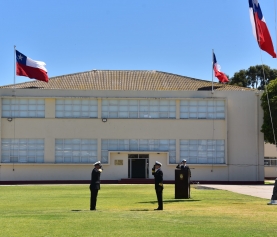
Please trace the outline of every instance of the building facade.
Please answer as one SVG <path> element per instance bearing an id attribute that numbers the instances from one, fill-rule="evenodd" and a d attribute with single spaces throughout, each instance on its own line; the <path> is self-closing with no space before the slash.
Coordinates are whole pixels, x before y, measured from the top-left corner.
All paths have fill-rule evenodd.
<path id="1" fill-rule="evenodd" d="M 1 105 L 1 145 L 0 182 L 49 182 L 60 181 L 74 182 L 89 181 L 94 162 L 101 160 L 104 170 L 101 179 L 113 182 L 124 179 L 152 179 L 151 168 L 157 159 L 163 164 L 164 180 L 173 181 L 175 167 L 184 158 L 192 170 L 192 180 L 201 182 L 248 183 L 261 183 L 264 179 L 264 144 L 263 135 L 260 131 L 263 113 L 260 104 L 261 93 L 250 89 L 210 82 L 157 71 L 93 71 L 73 74 L 52 78 L 46 83 L 38 81 L 0 87 Z"/>
<path id="2" fill-rule="evenodd" d="M 265 144 L 264 156 L 265 178 L 272 179 L 276 179 L 277 177 L 277 150 L 275 145 L 273 144 L 267 144 L 269 143 Z"/>

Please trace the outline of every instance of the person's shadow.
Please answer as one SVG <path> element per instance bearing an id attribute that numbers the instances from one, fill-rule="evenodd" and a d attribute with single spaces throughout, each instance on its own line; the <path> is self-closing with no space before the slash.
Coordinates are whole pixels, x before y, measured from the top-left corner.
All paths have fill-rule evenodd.
<path id="1" fill-rule="evenodd" d="M 165 204 L 172 203 L 185 202 L 183 203 L 188 202 L 196 202 L 201 200 L 189 199 L 170 199 L 168 200 L 163 200 L 164 205 Z M 132 209 L 129 211 L 151 211 L 154 209 Z M 148 203 L 155 204 L 159 202 L 155 201 L 146 201 L 144 202 L 136 202 L 139 203 L 146 203 L 150 204 Z"/>
<path id="2" fill-rule="evenodd" d="M 196 202 L 201 200 L 189 199 L 170 199 L 168 200 L 163 200 L 163 203 L 171 203 L 186 202 Z M 149 203 L 154 204 L 158 202 L 156 201 L 147 201 L 145 202 L 136 202 L 139 203 Z"/>

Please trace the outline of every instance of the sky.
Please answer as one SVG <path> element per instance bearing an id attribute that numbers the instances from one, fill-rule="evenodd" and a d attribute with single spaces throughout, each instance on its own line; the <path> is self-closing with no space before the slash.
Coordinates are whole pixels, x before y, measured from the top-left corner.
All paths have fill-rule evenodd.
<path id="1" fill-rule="evenodd" d="M 231 77 L 240 70 L 263 63 L 277 70 L 277 61 L 265 52 L 261 52 L 253 36 L 250 22 L 248 0 L 113 0 L 49 0 L 45 1 L 31 0 L 0 0 L 0 85 L 14 84 L 14 47 L 31 59 L 45 62 L 49 78 L 57 76 L 93 70 L 156 70 L 204 80 L 212 80 L 212 49 L 214 51 L 222 71 Z M 276 48 L 276 0 L 259 0 L 260 5 Z M 27 82 L 32 80 L 26 77 L 16 76 L 15 83 Z"/>

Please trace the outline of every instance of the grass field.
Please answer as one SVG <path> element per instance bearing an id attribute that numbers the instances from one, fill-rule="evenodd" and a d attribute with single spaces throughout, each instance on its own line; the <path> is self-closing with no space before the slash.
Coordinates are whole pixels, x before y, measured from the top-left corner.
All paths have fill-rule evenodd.
<path id="1" fill-rule="evenodd" d="M 264 184 L 274 184 L 275 182 L 275 180 L 266 180 L 265 179 Z"/>
<path id="2" fill-rule="evenodd" d="M 184 199 L 178 200 L 174 199 L 174 185 L 165 185 L 164 194 L 164 211 L 153 211 L 157 206 L 154 185 L 102 185 L 98 196 L 97 211 L 89 211 L 90 194 L 88 185 L 35 185 L 33 186 L 0 186 L 0 236 L 8 237 L 25 236 L 128 236 L 245 236 L 277 236 L 277 206 L 267 205 L 268 200 L 220 190 L 199 189 L 191 188 L 191 199 Z"/>

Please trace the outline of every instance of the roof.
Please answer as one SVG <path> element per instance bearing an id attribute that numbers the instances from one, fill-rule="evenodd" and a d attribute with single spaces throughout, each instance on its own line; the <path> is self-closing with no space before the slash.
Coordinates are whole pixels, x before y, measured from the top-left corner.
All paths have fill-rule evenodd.
<path id="1" fill-rule="evenodd" d="M 8 88 L 29 89 L 53 89 L 76 90 L 132 90 L 136 91 L 140 90 L 155 91 L 212 91 L 212 82 L 188 77 L 175 74 L 158 71 L 136 70 L 93 70 L 84 72 L 65 75 L 50 78 L 48 83 L 36 80 L 23 83 L 20 83 L 13 85 L 0 86 L 0 88 Z M 223 84 L 214 82 L 214 90 L 251 90 L 253 89 L 236 86 Z"/>

